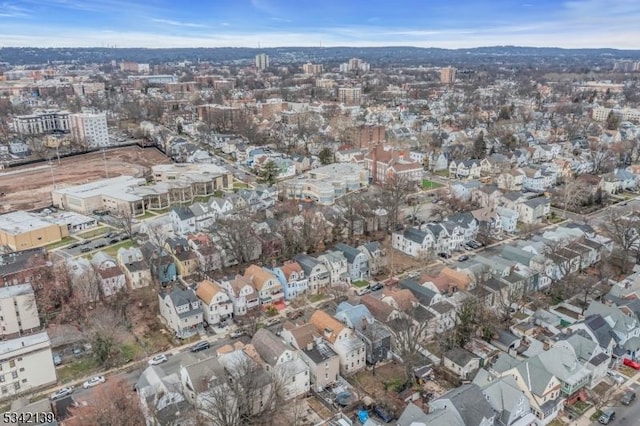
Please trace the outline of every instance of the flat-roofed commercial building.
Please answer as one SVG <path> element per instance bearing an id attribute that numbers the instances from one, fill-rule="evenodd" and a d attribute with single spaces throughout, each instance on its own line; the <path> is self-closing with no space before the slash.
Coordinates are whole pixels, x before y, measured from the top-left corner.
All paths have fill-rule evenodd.
<path id="1" fill-rule="evenodd" d="M 25 250 L 31 248 L 44 246 L 56 242 L 69 235 L 69 233 L 66 227 L 45 220 L 35 214 L 22 211 L 8 213 L 0 216 L 0 245 L 5 245 L 15 251 Z"/>

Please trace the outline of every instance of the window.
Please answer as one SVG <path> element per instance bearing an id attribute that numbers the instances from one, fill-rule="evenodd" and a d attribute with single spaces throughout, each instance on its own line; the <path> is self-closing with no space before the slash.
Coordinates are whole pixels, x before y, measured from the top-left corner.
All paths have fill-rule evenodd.
<path id="1" fill-rule="evenodd" d="M 13 371 L 11 374 L 13 379 L 17 379 L 18 377 L 18 373 L 17 371 Z"/>
<path id="2" fill-rule="evenodd" d="M 5 376 L 4 374 L 0 374 L 0 383 L 5 382 Z"/>
<path id="3" fill-rule="evenodd" d="M 11 360 L 9 363 L 9 367 L 12 368 L 16 367 L 15 366 L 15 360 Z"/>
<path id="4" fill-rule="evenodd" d="M 18 382 L 16 382 L 15 381 L 14 386 L 15 391 L 16 391 L 20 390 L 20 383 Z"/>

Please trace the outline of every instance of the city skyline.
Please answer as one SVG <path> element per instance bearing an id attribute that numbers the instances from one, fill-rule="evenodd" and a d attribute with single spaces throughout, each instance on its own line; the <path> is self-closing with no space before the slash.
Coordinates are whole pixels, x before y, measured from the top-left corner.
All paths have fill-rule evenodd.
<path id="1" fill-rule="evenodd" d="M 243 0 L 213 4 L 197 0 L 186 5 L 164 0 L 148 4 L 139 0 L 108 0 L 92 3 L 75 0 L 18 0 L 0 2 L 0 46 L 29 47 L 261 47 L 310 46 L 403 46 L 457 48 L 503 45 L 544 47 L 640 49 L 640 31 L 636 24 L 640 16 L 640 3 L 632 0 L 579 0 L 563 1 L 543 0 L 534 2 L 501 0 L 488 2 L 470 0 L 424 5 L 419 0 L 407 0 L 392 3 L 378 0 L 341 2 L 329 0 L 323 2 L 274 0 Z"/>

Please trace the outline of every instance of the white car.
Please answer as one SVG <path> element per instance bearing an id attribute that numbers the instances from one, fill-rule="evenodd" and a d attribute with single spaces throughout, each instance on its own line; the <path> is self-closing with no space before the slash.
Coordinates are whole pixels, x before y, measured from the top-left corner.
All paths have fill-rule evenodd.
<path id="1" fill-rule="evenodd" d="M 105 382 L 106 381 L 104 377 L 105 376 L 96 376 L 91 378 L 87 381 L 83 383 L 83 388 L 86 389 L 93 387 Z"/>
<path id="2" fill-rule="evenodd" d="M 59 389 L 50 396 L 50 398 L 52 401 L 63 398 L 73 393 L 73 388 L 71 387 L 64 387 Z"/>
<path id="3" fill-rule="evenodd" d="M 165 354 L 161 354 L 154 356 L 152 359 L 148 360 L 148 364 L 151 365 L 157 365 L 167 361 L 168 360 Z"/>

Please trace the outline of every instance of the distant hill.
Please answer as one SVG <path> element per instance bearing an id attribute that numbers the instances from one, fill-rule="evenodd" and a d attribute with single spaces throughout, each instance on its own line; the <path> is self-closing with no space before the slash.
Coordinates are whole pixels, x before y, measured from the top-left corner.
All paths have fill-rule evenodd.
<path id="1" fill-rule="evenodd" d="M 408 46 L 399 47 L 287 47 L 258 49 L 254 48 L 162 48 L 155 49 L 137 48 L 21 48 L 6 47 L 0 49 L 0 61 L 16 65 L 43 64 L 50 62 L 63 63 L 106 63 L 112 60 L 122 61 L 127 60 L 154 64 L 178 61 L 207 61 L 219 63 L 241 63 L 251 61 L 257 53 L 265 53 L 270 55 L 272 63 L 298 63 L 306 61 L 329 62 L 338 62 L 345 61 L 352 57 L 358 57 L 375 65 L 381 65 L 390 63 L 436 65 L 476 63 L 487 63 L 507 57 L 511 63 L 530 63 L 541 58 L 556 61 L 561 60 L 565 62 L 596 61 L 619 59 L 631 59 L 640 60 L 640 50 L 592 49 L 573 49 L 500 46 L 460 49 L 421 48 Z"/>

